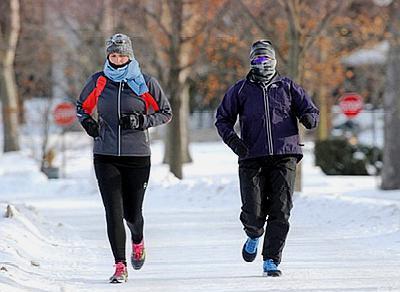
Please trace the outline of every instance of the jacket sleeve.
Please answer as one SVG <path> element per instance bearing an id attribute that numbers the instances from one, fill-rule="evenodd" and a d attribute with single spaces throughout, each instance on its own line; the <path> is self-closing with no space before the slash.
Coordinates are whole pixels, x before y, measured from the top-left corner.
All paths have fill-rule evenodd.
<path id="1" fill-rule="evenodd" d="M 153 113 L 147 115 L 146 118 L 145 123 L 143 127 L 145 129 L 167 123 L 171 121 L 172 117 L 172 112 L 170 104 L 165 94 L 157 80 L 155 78 L 151 77 L 147 84 L 149 89 L 149 91 L 154 98 L 158 105 L 159 110 Z"/>
<path id="2" fill-rule="evenodd" d="M 319 111 L 313 102 L 311 98 L 305 91 L 301 86 L 290 80 L 290 93 L 294 107 L 295 113 L 298 119 L 301 120 L 306 116 L 311 123 L 311 129 L 317 127 L 319 120 Z"/>
<path id="3" fill-rule="evenodd" d="M 92 113 L 96 105 L 97 101 L 95 98 L 96 82 L 95 77 L 93 74 L 87 81 L 77 101 L 76 102 L 76 111 L 78 120 L 81 122 L 85 119 L 89 117 Z"/>
<path id="4" fill-rule="evenodd" d="M 234 126 L 236 122 L 238 113 L 239 113 L 237 87 L 235 83 L 235 85 L 228 89 L 228 90 L 225 94 L 223 99 L 217 110 L 216 117 L 216 121 L 215 125 L 219 134 L 224 142 L 229 146 L 234 136 L 238 136 L 234 130 Z"/>

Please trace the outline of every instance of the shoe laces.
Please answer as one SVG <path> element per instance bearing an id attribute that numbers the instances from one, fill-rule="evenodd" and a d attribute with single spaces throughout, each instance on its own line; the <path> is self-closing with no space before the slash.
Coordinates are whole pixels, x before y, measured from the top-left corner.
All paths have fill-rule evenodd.
<path id="1" fill-rule="evenodd" d="M 142 256 L 144 248 L 144 244 L 143 240 L 138 244 L 133 244 L 132 247 L 135 261 L 136 260 L 140 260 Z"/>
<path id="2" fill-rule="evenodd" d="M 125 263 L 119 262 L 114 265 L 114 266 L 116 270 L 115 271 L 114 276 L 118 277 L 124 274 L 126 269 L 126 268 L 124 264 Z"/>
<path id="3" fill-rule="evenodd" d="M 248 238 L 247 242 L 246 243 L 246 251 L 250 253 L 254 253 L 258 245 L 258 242 L 259 238 L 251 239 L 253 238 Z"/>
<path id="4" fill-rule="evenodd" d="M 271 259 L 267 259 L 269 260 L 264 261 L 264 268 L 267 270 L 276 270 L 278 269 L 277 264 Z"/>

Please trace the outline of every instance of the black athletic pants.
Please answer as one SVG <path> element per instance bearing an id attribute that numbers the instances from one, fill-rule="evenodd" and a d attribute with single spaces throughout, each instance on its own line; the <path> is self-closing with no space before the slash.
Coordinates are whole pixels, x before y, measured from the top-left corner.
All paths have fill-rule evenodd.
<path id="1" fill-rule="evenodd" d="M 125 251 L 126 235 L 123 220 L 124 218 L 131 232 L 131 238 L 133 243 L 140 243 L 143 237 L 143 228 L 144 224 L 142 212 L 142 205 L 150 171 L 150 157 L 106 156 L 108 155 L 94 155 L 94 166 L 97 179 L 105 210 L 107 226 L 107 233 L 114 257 L 115 262 L 122 261 L 126 261 Z"/>
<path id="2" fill-rule="evenodd" d="M 239 161 L 239 174 L 242 205 L 242 210 L 240 215 L 240 219 L 248 236 L 252 238 L 261 237 L 264 233 L 264 227 L 266 222 L 263 250 L 263 256 L 264 260 L 272 258 L 275 262 L 280 263 L 285 242 L 289 229 L 289 222 L 290 212 L 292 208 L 292 196 L 293 196 L 297 158 L 290 156 L 276 155 L 250 159 Z"/>

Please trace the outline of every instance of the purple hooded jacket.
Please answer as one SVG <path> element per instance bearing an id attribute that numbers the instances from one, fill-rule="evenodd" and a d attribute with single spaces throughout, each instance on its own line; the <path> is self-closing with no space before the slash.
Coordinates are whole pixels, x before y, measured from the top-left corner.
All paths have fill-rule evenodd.
<path id="1" fill-rule="evenodd" d="M 217 111 L 216 120 L 215 124 L 219 134 L 226 144 L 235 134 L 234 127 L 239 114 L 241 138 L 249 149 L 248 155 L 244 157 L 239 157 L 239 160 L 271 155 L 290 155 L 297 156 L 299 161 L 302 157 L 302 152 L 299 138 L 298 121 L 306 114 L 311 122 L 311 129 L 317 126 L 319 118 L 319 111 L 314 104 L 303 88 L 298 85 L 289 78 L 276 75 L 267 85 L 255 82 L 247 78 L 240 80 L 227 91 Z"/>

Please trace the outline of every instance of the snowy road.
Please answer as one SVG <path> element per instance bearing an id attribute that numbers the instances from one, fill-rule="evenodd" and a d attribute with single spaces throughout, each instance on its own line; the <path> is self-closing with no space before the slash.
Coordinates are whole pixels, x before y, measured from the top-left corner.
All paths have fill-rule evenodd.
<path id="1" fill-rule="evenodd" d="M 192 147 L 194 163 L 185 168 L 186 179 L 180 182 L 169 175 L 165 166 L 161 166 L 161 146 L 157 143 L 153 148 L 153 165 L 150 184 L 145 202 L 145 236 L 148 258 L 142 270 L 138 272 L 129 267 L 129 279 L 127 284 L 111 285 L 106 281 L 112 272 L 113 260 L 106 236 L 104 214 L 92 171 L 89 146 L 83 152 L 69 151 L 68 179 L 49 182 L 38 173 L 33 173 L 33 166 L 17 155 L 0 157 L 0 208 L 5 207 L 7 201 L 18 208 L 15 218 L 0 218 L 0 291 L 150 291 L 154 292 L 193 291 L 400 291 L 400 192 L 383 192 L 376 189 L 375 179 L 370 177 L 327 177 L 311 164 L 311 156 L 304 160 L 304 192 L 296 195 L 290 231 L 281 268 L 284 274 L 282 278 L 262 278 L 262 260 L 260 255 L 254 263 L 244 263 L 241 257 L 241 248 L 245 238 L 238 218 L 240 207 L 235 157 L 228 152 L 223 144 L 197 144 Z M 23 180 L 27 175 L 30 181 Z"/>

